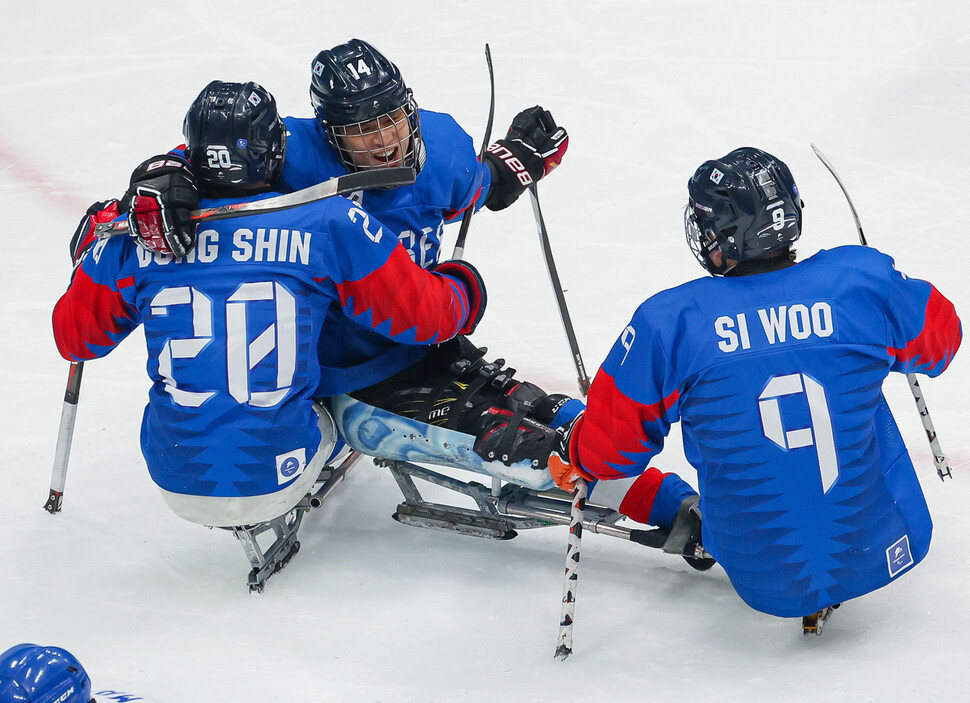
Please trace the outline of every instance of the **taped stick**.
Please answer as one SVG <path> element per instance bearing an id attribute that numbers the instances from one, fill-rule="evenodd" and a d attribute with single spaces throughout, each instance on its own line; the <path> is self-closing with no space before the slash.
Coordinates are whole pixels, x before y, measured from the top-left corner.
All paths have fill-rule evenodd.
<path id="1" fill-rule="evenodd" d="M 560 620 L 560 632 L 555 657 L 564 660 L 570 656 L 573 650 L 573 631 L 576 593 L 578 582 L 578 573 L 585 506 L 588 489 L 587 484 L 583 478 L 576 479 L 571 510 L 571 516 L 567 546 L 563 593 Z"/>

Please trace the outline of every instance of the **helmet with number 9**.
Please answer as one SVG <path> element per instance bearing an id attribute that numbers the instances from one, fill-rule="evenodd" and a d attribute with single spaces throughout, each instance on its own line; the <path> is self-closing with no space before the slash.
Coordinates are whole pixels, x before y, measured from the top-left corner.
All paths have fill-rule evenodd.
<path id="1" fill-rule="evenodd" d="M 0 654 L 0 700 L 4 703 L 88 703 L 92 701 L 90 680 L 84 669 L 75 657 L 65 650 L 57 647 L 45 647 L 25 643 L 13 647 Z"/>
<path id="2" fill-rule="evenodd" d="M 684 214 L 687 241 L 701 265 L 713 274 L 724 274 L 732 267 L 726 260 L 741 261 L 758 258 L 788 247 L 800 237 L 803 204 L 790 170 L 781 160 L 757 148 L 744 147 L 735 150 L 720 159 L 707 161 L 698 168 L 688 183 L 689 201 Z M 717 251 L 721 253 L 720 263 L 716 263 L 710 256 Z"/>
<path id="3" fill-rule="evenodd" d="M 278 113 L 274 97 L 257 83 L 238 83 L 214 81 L 207 85 L 191 105 L 184 120 L 183 131 L 187 146 L 186 154 L 202 181 L 218 188 L 241 188 L 271 184 L 278 178 L 285 155 L 286 130 Z"/>
<path id="4" fill-rule="evenodd" d="M 353 39 L 348 42 L 320 52 L 312 62 L 310 95 L 315 114 L 344 165 L 351 171 L 398 166 L 413 166 L 419 171 L 425 158 L 418 108 L 397 67 L 371 45 L 359 39 Z"/>

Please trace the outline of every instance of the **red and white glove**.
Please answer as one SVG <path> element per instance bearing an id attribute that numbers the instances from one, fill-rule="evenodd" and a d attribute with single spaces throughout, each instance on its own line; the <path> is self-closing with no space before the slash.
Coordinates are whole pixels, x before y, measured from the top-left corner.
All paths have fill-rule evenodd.
<path id="1" fill-rule="evenodd" d="M 129 233 L 140 245 L 151 251 L 183 258 L 194 246 L 196 239 L 196 225 L 191 219 L 191 210 L 198 208 L 200 195 L 197 179 L 186 161 L 176 156 L 167 154 L 153 157 L 140 164 L 133 172 L 124 202 L 129 208 Z"/>
<path id="2" fill-rule="evenodd" d="M 96 241 L 95 229 L 97 224 L 109 222 L 117 218 L 119 214 L 119 202 L 113 199 L 92 204 L 80 221 L 72 237 L 70 244 L 70 252 L 73 264 L 76 265 L 87 251 Z"/>

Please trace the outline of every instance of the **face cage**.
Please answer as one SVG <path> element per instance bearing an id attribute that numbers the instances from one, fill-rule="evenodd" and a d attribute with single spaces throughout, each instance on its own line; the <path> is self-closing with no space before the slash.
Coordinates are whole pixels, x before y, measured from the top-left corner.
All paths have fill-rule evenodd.
<path id="1" fill-rule="evenodd" d="M 719 248 L 716 236 L 709 228 L 702 234 L 691 204 L 687 204 L 684 210 L 684 221 L 685 235 L 689 248 L 702 267 L 714 276 L 723 273 L 710 259 L 710 253 Z"/>
<path id="2" fill-rule="evenodd" d="M 346 125 L 331 126 L 326 128 L 330 140 L 347 169 L 352 172 L 370 170 L 395 166 L 413 166 L 419 171 L 425 160 L 424 146 L 421 138 L 420 119 L 416 103 L 409 90 L 407 102 L 401 107 L 372 119 Z M 395 154 L 394 160 L 387 163 L 373 163 L 371 154 L 384 154 L 393 149 L 401 150 L 401 144 L 406 138 L 408 143 L 402 154 Z M 360 148 L 355 148 L 347 142 L 349 138 L 357 141 Z M 403 126 L 407 128 L 407 135 L 397 137 Z"/>

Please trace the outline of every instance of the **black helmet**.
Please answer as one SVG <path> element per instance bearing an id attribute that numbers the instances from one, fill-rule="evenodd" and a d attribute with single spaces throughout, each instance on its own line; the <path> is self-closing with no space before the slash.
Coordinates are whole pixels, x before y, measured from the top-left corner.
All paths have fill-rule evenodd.
<path id="1" fill-rule="evenodd" d="M 352 171 L 391 166 L 413 166 L 419 170 L 424 160 L 424 148 L 420 132 L 420 121 L 417 106 L 397 67 L 371 45 L 359 39 L 353 39 L 348 42 L 320 52 L 312 62 L 310 97 L 315 114 L 346 167 Z M 346 137 L 367 137 L 367 147 L 347 143 Z M 378 158 L 366 158 L 369 153 L 387 155 L 389 161 L 383 162 Z"/>
<path id="2" fill-rule="evenodd" d="M 274 182 L 278 176 L 285 156 L 286 131 L 278 113 L 275 100 L 271 94 L 255 82 L 241 83 L 213 81 L 200 93 L 187 112 L 182 130 L 186 141 L 186 154 L 202 181 L 213 186 L 226 188 Z"/>
<path id="3" fill-rule="evenodd" d="M 720 159 L 708 161 L 700 166 L 688 183 L 689 201 L 685 211 L 685 229 L 688 243 L 701 264 L 713 274 L 724 274 L 730 267 L 725 263 L 716 266 L 710 257 L 711 252 L 720 251 L 726 259 L 741 261 L 756 258 L 781 249 L 787 249 L 800 235 L 802 220 L 802 201 L 789 169 L 781 160 L 757 148 L 744 147 L 735 150 Z"/>

